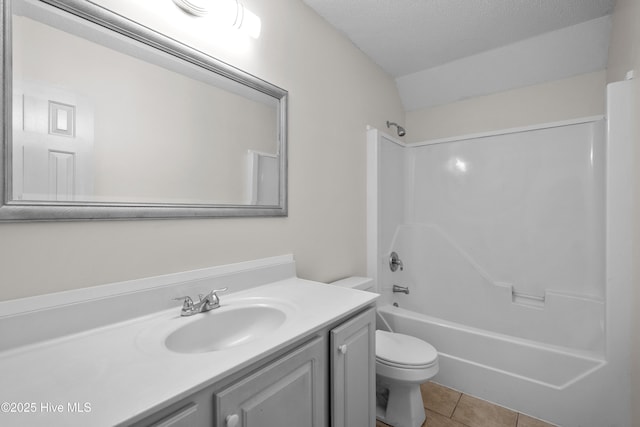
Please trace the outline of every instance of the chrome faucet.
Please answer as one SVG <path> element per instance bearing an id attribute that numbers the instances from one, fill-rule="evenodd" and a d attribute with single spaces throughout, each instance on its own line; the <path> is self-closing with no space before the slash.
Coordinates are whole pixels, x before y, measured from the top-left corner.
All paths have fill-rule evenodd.
<path id="1" fill-rule="evenodd" d="M 199 301 L 195 303 L 190 296 L 186 296 L 175 298 L 175 300 L 183 301 L 183 305 L 181 311 L 181 316 L 188 316 L 209 311 L 216 308 L 220 307 L 220 300 L 216 292 L 225 292 L 228 288 L 226 287 L 222 289 L 213 290 L 205 296 L 201 294 L 199 296 Z"/>
<path id="2" fill-rule="evenodd" d="M 393 293 L 402 293 L 409 294 L 409 288 L 407 287 L 397 285 L 393 285 L 392 289 Z"/>

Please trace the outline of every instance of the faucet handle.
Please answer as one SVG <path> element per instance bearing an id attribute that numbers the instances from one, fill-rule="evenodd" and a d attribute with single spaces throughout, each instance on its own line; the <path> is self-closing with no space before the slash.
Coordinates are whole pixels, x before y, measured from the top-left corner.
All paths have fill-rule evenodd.
<path id="1" fill-rule="evenodd" d="M 174 300 L 181 301 L 183 301 L 183 309 L 189 309 L 193 307 L 193 300 L 188 296 L 184 296 L 180 297 L 174 298 Z"/>
<path id="2" fill-rule="evenodd" d="M 217 294 L 219 292 L 224 292 L 228 290 L 228 287 L 225 287 L 221 289 L 216 289 L 212 290 L 209 294 L 210 298 L 212 304 L 217 305 L 219 305 L 219 298 Z"/>
<path id="3" fill-rule="evenodd" d="M 215 289 L 211 291 L 209 295 L 211 296 L 210 301 L 210 303 L 214 309 L 220 306 L 220 300 L 217 294 L 219 292 L 224 292 L 228 290 L 228 287 L 225 287 L 221 289 Z"/>
<path id="4" fill-rule="evenodd" d="M 200 301 L 205 300 L 203 299 L 207 298 L 211 300 L 217 300 L 218 298 L 217 293 L 220 292 L 224 292 L 228 290 L 228 286 L 224 288 L 220 289 L 215 289 L 209 292 L 206 296 L 202 294 L 199 294 Z"/>
<path id="5" fill-rule="evenodd" d="M 206 295 L 199 294 L 200 303 L 202 304 L 202 311 L 206 311 L 220 307 L 220 300 L 216 292 L 225 292 L 228 288 L 226 287 L 222 289 L 216 289 L 211 291 Z"/>
<path id="6" fill-rule="evenodd" d="M 395 252 L 391 252 L 389 259 L 389 266 L 392 272 L 396 272 L 399 267 L 402 272 L 404 268 L 403 263 L 398 254 L 394 251 Z"/>

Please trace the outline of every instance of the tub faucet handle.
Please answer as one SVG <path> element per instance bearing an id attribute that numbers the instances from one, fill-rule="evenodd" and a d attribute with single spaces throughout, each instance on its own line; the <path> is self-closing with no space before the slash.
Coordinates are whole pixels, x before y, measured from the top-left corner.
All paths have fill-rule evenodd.
<path id="1" fill-rule="evenodd" d="M 389 260 L 389 265 L 392 272 L 393 272 L 397 271 L 398 267 L 402 272 L 403 270 L 403 263 L 398 254 L 394 251 L 395 252 L 391 252 Z"/>

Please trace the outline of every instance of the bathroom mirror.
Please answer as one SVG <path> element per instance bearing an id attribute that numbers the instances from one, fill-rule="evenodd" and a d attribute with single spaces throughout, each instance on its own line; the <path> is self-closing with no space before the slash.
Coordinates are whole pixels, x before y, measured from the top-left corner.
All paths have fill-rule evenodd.
<path id="1" fill-rule="evenodd" d="M 287 92 L 282 89 L 85 0 L 0 0 L 3 15 L 2 158 L 0 221 L 251 216 L 286 216 L 287 210 Z"/>

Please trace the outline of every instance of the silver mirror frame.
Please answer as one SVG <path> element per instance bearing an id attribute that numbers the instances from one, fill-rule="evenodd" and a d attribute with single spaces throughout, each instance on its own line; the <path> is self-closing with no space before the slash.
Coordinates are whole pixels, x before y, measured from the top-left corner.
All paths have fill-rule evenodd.
<path id="1" fill-rule="evenodd" d="M 242 217 L 287 216 L 288 210 L 287 189 L 288 185 L 287 134 L 288 92 L 274 85 L 192 48 L 85 0 L 38 0 L 45 3 L 203 68 L 273 97 L 279 101 L 278 145 L 279 163 L 279 204 L 271 206 L 243 205 L 155 203 L 151 204 L 129 203 L 47 202 L 15 201 L 11 199 L 12 179 L 12 53 L 12 0 L 0 0 L 0 10 L 3 28 L 0 38 L 1 45 L 0 58 L 3 74 L 0 89 L 0 115 L 2 134 L 0 157 L 0 222 L 16 221 L 91 220 L 161 219 L 180 218 Z"/>

